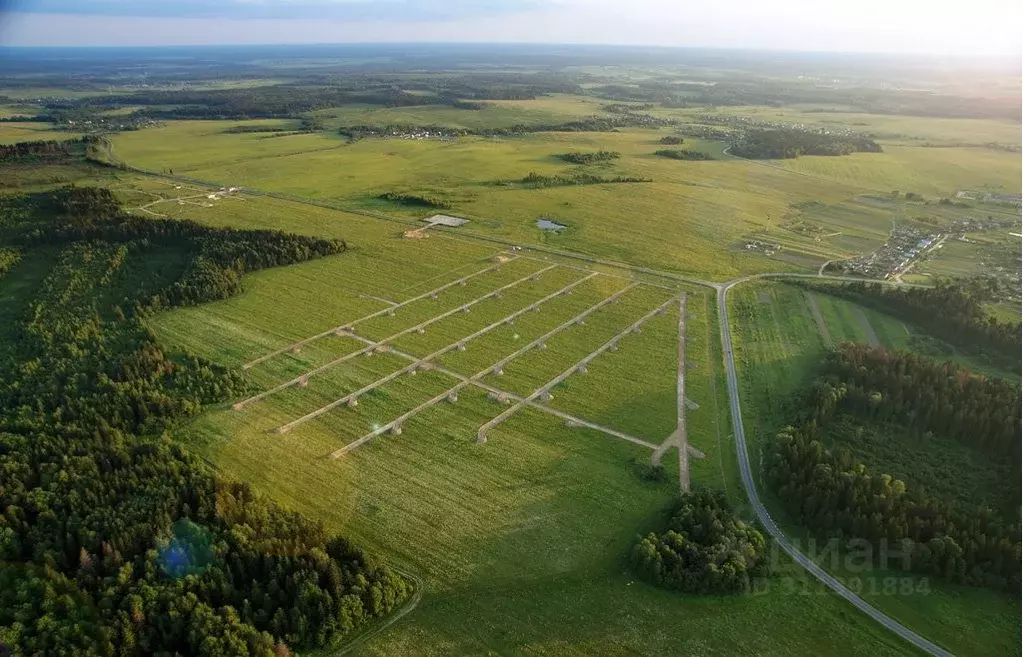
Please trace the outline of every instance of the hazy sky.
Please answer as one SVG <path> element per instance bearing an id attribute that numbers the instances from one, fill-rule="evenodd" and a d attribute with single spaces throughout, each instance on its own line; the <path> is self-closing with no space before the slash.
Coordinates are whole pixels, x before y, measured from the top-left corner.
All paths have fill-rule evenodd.
<path id="1" fill-rule="evenodd" d="M 1022 5 L 1019 0 L 767 0 L 13 0 L 0 0 L 0 45 L 151 45 L 367 42 L 501 42 L 586 43 L 883 52 L 923 52 L 943 54 L 1020 54 Z"/>

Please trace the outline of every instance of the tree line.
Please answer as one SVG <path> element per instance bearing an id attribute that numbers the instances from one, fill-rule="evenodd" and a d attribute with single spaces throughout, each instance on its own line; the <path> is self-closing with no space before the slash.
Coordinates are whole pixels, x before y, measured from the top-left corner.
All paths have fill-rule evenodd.
<path id="1" fill-rule="evenodd" d="M 555 175 L 546 175 L 535 172 L 531 172 L 517 182 L 525 186 L 535 188 L 598 184 L 641 183 L 653 182 L 653 179 L 625 176 L 604 177 L 591 174 L 577 174 L 569 176 Z M 508 184 L 506 181 L 497 184 Z"/>
<path id="2" fill-rule="evenodd" d="M 586 165 L 613 161 L 621 157 L 619 152 L 601 150 L 594 152 L 572 152 L 557 154 L 554 157 L 563 161 L 575 164 Z"/>
<path id="3" fill-rule="evenodd" d="M 13 269 L 23 282 L 7 301 L 0 331 L 0 642 L 16 654 L 135 655 L 288 655 L 291 649 L 323 646 L 394 610 L 410 593 L 409 583 L 341 537 L 256 495 L 245 485 L 226 480 L 166 436 L 166 430 L 203 407 L 247 392 L 243 378 L 221 366 L 188 354 L 166 352 L 144 320 L 146 312 L 166 304 L 195 303 L 237 291 L 242 272 L 344 251 L 341 243 L 267 231 L 224 231 L 173 220 L 150 221 L 124 216 L 107 190 L 72 188 L 49 194 L 0 199 L 0 236 L 19 245 L 26 270 Z"/>
<path id="4" fill-rule="evenodd" d="M 923 357 L 860 344 L 843 343 L 825 363 L 821 377 L 804 397 L 800 421 L 777 434 L 767 448 L 765 470 L 768 483 L 791 513 L 824 538 L 862 538 L 876 546 L 882 541 L 906 555 L 907 562 L 883 564 L 966 584 L 1018 591 L 1020 584 L 1020 530 L 1017 517 L 1006 517 L 991 508 L 934 497 L 886 474 L 873 472 L 846 450 L 828 450 L 822 443 L 831 423 L 840 418 L 900 427 L 910 431 L 947 433 L 972 448 L 990 450 L 1019 464 L 1020 390 L 1001 381 L 973 375 L 955 365 L 936 363 Z M 1015 486 L 1013 509 L 1018 509 L 1018 490 Z"/>
<path id="5" fill-rule="evenodd" d="M 902 317 L 919 325 L 934 335 L 967 352 L 995 359 L 999 365 L 1016 372 L 1020 371 L 1021 323 L 1000 322 L 985 309 L 984 304 L 1001 300 L 1003 292 L 994 277 L 975 277 L 966 279 L 937 279 L 931 288 L 905 288 L 866 282 L 855 282 L 818 288 L 823 291 L 875 309 Z"/>
<path id="6" fill-rule="evenodd" d="M 870 137 L 859 135 L 834 135 L 819 131 L 793 129 L 755 129 L 744 131 L 730 146 L 730 153 L 737 156 L 752 159 L 791 159 L 803 155 L 841 156 L 857 152 L 866 152 L 877 153 L 882 152 L 881 146 Z"/>
<path id="7" fill-rule="evenodd" d="M 654 152 L 655 155 L 671 159 L 682 160 L 704 161 L 713 160 L 714 158 L 705 153 L 688 149 L 661 149 Z"/>
<path id="8" fill-rule="evenodd" d="M 674 506 L 665 530 L 638 537 L 630 558 L 633 569 L 643 579 L 660 587 L 691 594 L 740 594 L 750 592 L 754 579 L 769 575 L 770 567 L 765 539 L 758 530 L 740 520 L 728 503 L 722 491 L 706 488 L 697 488 L 681 496 Z"/>
<path id="9" fill-rule="evenodd" d="M 6 163 L 66 160 L 84 153 L 87 146 L 95 142 L 95 138 L 89 137 L 82 137 L 74 139 L 58 140 L 43 140 L 20 142 L 6 145 L 0 144 L 0 162 Z"/>

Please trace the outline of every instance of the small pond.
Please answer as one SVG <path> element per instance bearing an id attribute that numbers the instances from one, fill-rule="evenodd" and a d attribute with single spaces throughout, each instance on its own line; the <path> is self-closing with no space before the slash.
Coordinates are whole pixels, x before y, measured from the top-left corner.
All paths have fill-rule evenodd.
<path id="1" fill-rule="evenodd" d="M 539 228 L 546 230 L 557 232 L 567 227 L 567 226 L 548 219 L 537 219 L 536 223 Z"/>

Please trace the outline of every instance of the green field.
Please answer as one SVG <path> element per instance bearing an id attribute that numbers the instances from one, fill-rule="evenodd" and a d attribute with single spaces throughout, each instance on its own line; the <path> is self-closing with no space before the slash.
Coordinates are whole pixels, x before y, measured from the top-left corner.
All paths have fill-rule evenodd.
<path id="1" fill-rule="evenodd" d="M 379 194 L 394 191 L 440 197 L 454 212 L 474 219 L 473 230 L 523 243 L 547 244 L 600 257 L 720 280 L 744 273 L 798 269 L 815 270 L 826 261 L 870 251 L 885 241 L 893 217 L 941 224 L 970 211 L 869 198 L 896 189 L 936 197 L 953 196 L 960 187 L 1008 192 L 1019 191 L 1020 166 L 1015 153 L 977 147 L 929 148 L 886 143 L 884 153 L 831 157 L 805 157 L 776 163 L 742 161 L 722 155 L 723 144 L 688 138 L 685 146 L 724 159 L 707 162 L 673 161 L 652 155 L 669 129 L 628 129 L 599 133 L 537 133 L 503 137 L 469 137 L 420 140 L 369 138 L 350 143 L 333 131 L 275 136 L 264 133 L 229 134 L 227 128 L 244 125 L 294 128 L 294 122 L 279 120 L 252 121 L 171 121 L 162 127 L 113 136 L 113 151 L 119 160 L 141 168 L 211 182 L 340 203 L 347 207 L 414 217 L 429 214 L 377 200 Z M 439 106 L 400 108 L 349 106 L 312 113 L 328 126 L 397 123 L 476 128 L 570 120 L 600 113 L 600 104 L 583 97 L 555 96 L 531 101 L 496 101 L 483 110 L 461 110 Z M 653 182 L 564 186 L 535 189 L 512 183 L 532 172 L 546 176 L 588 174 L 648 179 Z M 554 157 L 557 152 L 610 150 L 622 153 L 621 159 L 595 166 L 571 166 Z M 977 138 L 1006 139 L 1005 130 L 996 122 L 966 122 Z M 771 258 L 740 248 L 748 238 L 780 244 L 783 250 Z M 541 215 L 571 227 L 561 236 L 546 235 L 534 225 Z M 921 135 L 946 129 L 950 120 L 919 120 Z M 692 113 L 664 113 L 691 118 Z"/>
<path id="2" fill-rule="evenodd" d="M 792 285 L 755 283 L 741 286 L 731 292 L 730 303 L 745 422 L 751 457 L 756 463 L 768 437 L 789 422 L 796 397 L 813 380 L 815 367 L 825 353 L 825 339 L 816 322 L 806 292 Z M 892 596 L 861 594 L 908 627 L 960 655 L 1019 654 L 1019 601 L 997 593 L 929 581 L 929 593 Z M 881 344 L 890 348 L 907 348 L 908 336 L 901 321 L 826 295 L 812 293 L 832 340 L 867 341 L 867 333 L 858 315 L 865 316 Z M 762 481 L 759 486 L 772 515 L 790 536 L 806 538 L 803 532 L 772 500 Z M 874 569 L 870 576 L 882 578 L 895 575 Z M 845 578 L 864 575 L 837 570 L 833 573 Z M 967 630 L 984 626 L 984 633 Z"/>

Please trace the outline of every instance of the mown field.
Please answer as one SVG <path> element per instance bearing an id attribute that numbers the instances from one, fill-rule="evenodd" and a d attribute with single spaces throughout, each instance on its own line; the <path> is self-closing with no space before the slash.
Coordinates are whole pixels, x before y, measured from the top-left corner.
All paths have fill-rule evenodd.
<path id="1" fill-rule="evenodd" d="M 914 328 L 897 319 L 824 294 L 806 292 L 794 286 L 777 283 L 756 283 L 739 286 L 730 293 L 730 309 L 750 455 L 756 464 L 766 439 L 789 421 L 794 397 L 812 382 L 816 363 L 823 357 L 828 344 L 844 340 L 864 342 L 874 340 L 889 348 L 911 348 Z M 928 592 L 903 595 L 872 594 L 868 588 L 862 594 L 875 605 L 915 631 L 960 655 L 1019 654 L 1019 601 L 990 591 L 954 586 L 931 580 Z M 780 509 L 761 482 L 760 488 L 773 516 L 790 536 L 806 539 L 806 533 Z M 862 583 L 865 574 L 840 567 L 833 574 L 848 579 L 859 577 Z M 882 580 L 900 575 L 875 568 L 865 575 Z M 819 309 L 825 332 L 814 315 L 813 302 Z M 978 367 L 967 359 L 960 359 L 965 366 Z"/>

